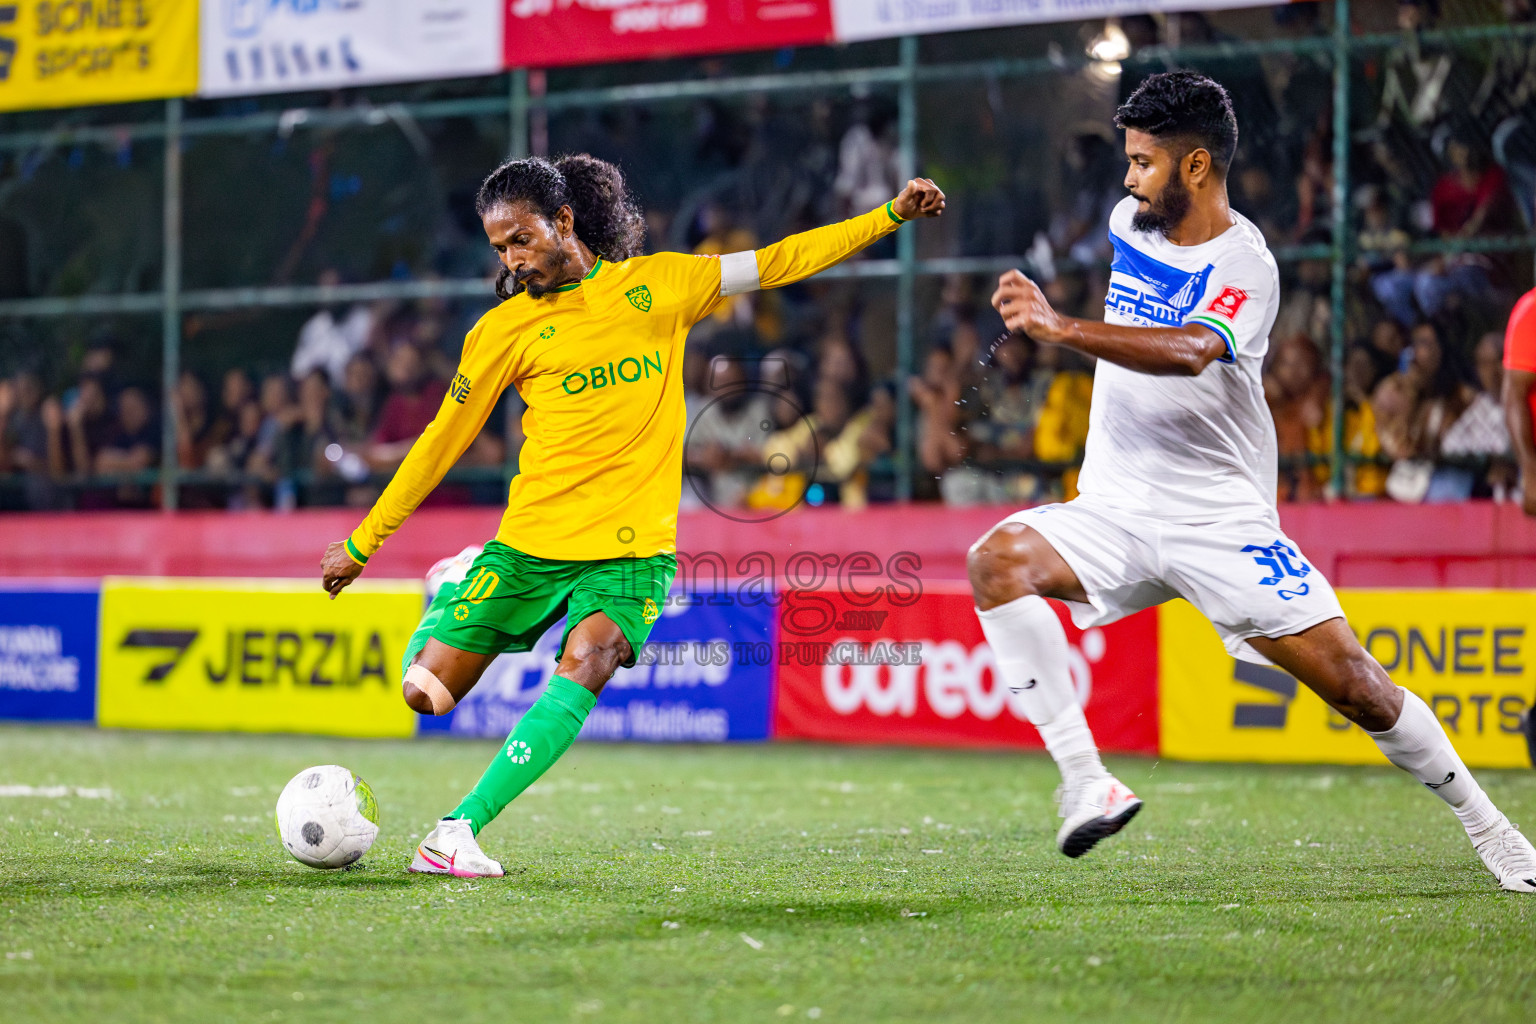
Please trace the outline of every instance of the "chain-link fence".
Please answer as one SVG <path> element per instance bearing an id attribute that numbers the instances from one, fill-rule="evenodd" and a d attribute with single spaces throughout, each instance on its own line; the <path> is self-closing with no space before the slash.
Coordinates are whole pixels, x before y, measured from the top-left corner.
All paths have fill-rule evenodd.
<path id="1" fill-rule="evenodd" d="M 1498 363 L 1492 337 L 1534 272 L 1536 28 L 1527 2 L 1364 4 L 1340 0 L 1209 14 L 1170 14 L 689 60 L 658 61 L 312 95 L 139 104 L 0 116 L 0 508 L 287 506 L 370 502 L 441 393 L 465 330 L 490 306 L 493 260 L 472 210 L 477 182 L 505 154 L 588 152 L 620 163 L 647 211 L 650 248 L 714 253 L 748 247 L 882 203 L 912 172 L 934 177 L 951 197 L 948 211 L 806 284 L 728 304 L 694 332 L 686 375 L 694 409 L 710 400 L 710 355 L 773 367 L 822 438 L 848 455 L 815 482 L 817 500 L 1033 501 L 1071 494 L 1085 430 L 1092 366 L 1068 352 L 1007 340 L 987 301 L 999 270 L 1023 266 L 1068 313 L 1100 317 L 1108 270 L 1107 211 L 1125 191 L 1113 110 L 1144 75 L 1176 66 L 1206 71 L 1232 92 L 1244 137 L 1229 182 L 1234 207 L 1261 226 L 1282 269 L 1282 303 L 1265 378 L 1282 454 L 1282 498 L 1502 496 L 1514 483 L 1496 407 Z M 498 503 L 517 462 L 520 404 L 510 391 L 439 500 Z M 751 477 L 751 457 L 709 451 L 689 463 L 697 485 L 772 504 Z"/>

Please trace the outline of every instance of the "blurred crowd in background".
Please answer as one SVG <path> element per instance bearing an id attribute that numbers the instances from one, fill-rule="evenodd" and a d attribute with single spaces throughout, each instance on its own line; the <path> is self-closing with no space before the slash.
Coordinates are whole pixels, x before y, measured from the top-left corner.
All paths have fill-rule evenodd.
<path id="1" fill-rule="evenodd" d="M 1417 502 L 1509 497 L 1519 485 L 1499 404 L 1503 321 L 1534 275 L 1530 247 L 1464 244 L 1531 234 L 1536 223 L 1536 36 L 1513 36 L 1459 50 L 1422 41 L 1440 6 L 1420 0 L 1394 5 L 1401 41 L 1358 69 L 1352 119 L 1348 303 L 1339 311 L 1330 297 L 1334 143 L 1330 68 L 1298 54 L 1200 64 L 1232 91 L 1244 137 L 1228 182 L 1234 208 L 1256 222 L 1281 260 L 1282 302 L 1263 376 L 1280 444 L 1282 501 L 1341 497 Z M 1071 497 L 1088 427 L 1093 363 L 1071 351 L 1003 334 L 989 301 L 995 273 L 920 278 L 915 366 L 897 368 L 894 288 L 887 282 L 829 279 L 728 300 L 692 333 L 683 370 L 690 418 L 685 503 L 773 509 L 803 499 L 855 506 L 894 498 L 899 401 L 912 402 L 911 455 L 918 499 L 1022 504 Z M 479 301 L 440 299 L 343 304 L 278 316 L 244 311 L 188 315 L 181 372 L 170 403 L 162 402 L 158 367 L 126 326 L 102 323 L 77 332 L 65 358 L 29 359 L 16 334 L 0 385 L 0 509 L 154 507 L 165 430 L 174 435 L 183 508 L 369 504 L 439 407 L 464 334 L 491 301 Z M 611 108 L 534 119 L 536 151 L 586 151 L 621 163 L 647 209 L 650 248 L 712 253 L 739 251 L 882 204 L 900 189 L 894 102 L 879 93 L 778 102 L 765 97 Z M 947 216 L 919 236 L 920 257 L 1016 255 L 1061 312 L 1101 319 L 1108 274 L 1107 215 L 1126 192 L 1112 111 L 1138 77 L 1085 69 L 1053 113 L 1030 106 L 1031 80 L 924 98 L 920 168 L 951 194 Z M 363 139 L 318 136 L 305 153 L 267 155 L 294 173 L 296 231 L 272 236 L 265 265 L 250 253 L 188 252 L 189 286 L 487 276 L 494 265 L 471 209 L 474 185 L 500 154 L 481 122 L 453 119 L 420 126 L 418 189 L 373 180 L 394 162 L 410 181 L 412 160 Z M 434 503 L 501 502 L 522 441 L 520 400 L 510 390 Z M 48 292 L 26 255 L 40 243 L 0 197 L 0 298 Z M 1219 18 L 1177 14 L 1114 22 L 1130 48 L 1222 41 Z M 1333 492 L 1333 377 L 1328 356 L 1335 315 L 1343 317 L 1344 492 Z M 237 236 L 242 215 L 264 232 L 283 218 L 245 193 L 207 214 Z M 1323 30 L 1315 3 L 1260 12 L 1272 33 L 1303 36 Z M 36 176 L 17 158 L 0 177 L 21 195 Z M 1530 0 L 1503 0 L 1507 20 L 1532 22 Z M 894 257 L 889 240 L 861 258 Z"/>

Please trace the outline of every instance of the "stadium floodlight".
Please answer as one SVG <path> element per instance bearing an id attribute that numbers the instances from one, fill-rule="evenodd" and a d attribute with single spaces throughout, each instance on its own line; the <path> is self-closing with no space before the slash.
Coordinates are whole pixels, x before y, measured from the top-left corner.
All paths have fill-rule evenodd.
<path id="1" fill-rule="evenodd" d="M 1106 63 L 1117 63 L 1124 60 L 1130 56 L 1131 48 L 1129 40 L 1116 18 L 1108 18 L 1105 23 L 1104 29 L 1088 43 L 1086 50 L 1088 56 L 1096 61 Z"/>

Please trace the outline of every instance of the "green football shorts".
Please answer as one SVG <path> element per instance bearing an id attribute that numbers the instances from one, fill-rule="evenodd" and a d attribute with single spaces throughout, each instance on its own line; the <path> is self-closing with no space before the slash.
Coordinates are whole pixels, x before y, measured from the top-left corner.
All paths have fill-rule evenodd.
<path id="1" fill-rule="evenodd" d="M 431 637 L 457 649 L 486 654 L 529 651 L 554 622 L 566 615 L 567 624 L 555 657 L 561 657 L 570 631 L 586 617 L 600 611 L 617 624 L 630 644 L 631 654 L 624 667 L 632 667 L 657 620 L 676 571 L 675 555 L 580 561 L 553 560 L 532 556 L 495 540 L 488 542 L 462 582 L 442 585 L 407 646 L 402 665 L 409 666 Z"/>

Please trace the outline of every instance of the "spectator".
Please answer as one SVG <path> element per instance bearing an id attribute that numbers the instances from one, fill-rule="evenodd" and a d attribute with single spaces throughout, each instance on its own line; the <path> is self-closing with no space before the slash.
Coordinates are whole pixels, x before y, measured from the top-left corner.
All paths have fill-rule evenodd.
<path id="1" fill-rule="evenodd" d="M 1061 464 L 1080 461 L 1088 433 L 1092 386 L 1091 374 L 1065 366 L 1051 374 L 1039 415 L 1035 435 L 1035 456 L 1042 462 Z M 1061 481 L 1063 497 L 1068 500 L 1076 496 L 1077 467 L 1073 466 L 1063 471 Z M 1061 350 L 1051 351 L 1054 347 L 1045 345 L 1041 351 L 1050 351 L 1052 358 L 1059 358 Z"/>
<path id="2" fill-rule="evenodd" d="M 104 448 L 113 425 L 105 386 L 100 378 L 92 375 L 82 377 L 74 392 L 74 400 L 66 409 L 66 421 L 68 429 L 70 468 L 78 477 L 88 477 L 96 470 L 97 454 Z"/>
<path id="3" fill-rule="evenodd" d="M 716 507 L 741 505 L 749 489 L 763 471 L 762 449 L 773 427 L 768 396 L 751 385 L 743 361 L 717 356 L 710 364 L 710 400 L 689 423 L 686 457 L 689 469 L 706 475 L 709 498 Z"/>
<path id="4" fill-rule="evenodd" d="M 150 399 L 140 387 L 130 386 L 120 391 L 116 403 L 116 415 L 103 445 L 95 456 L 94 470 L 98 476 L 124 476 L 149 470 L 157 464 L 162 440 Z M 142 484 L 124 481 L 117 488 L 117 504 L 121 507 L 148 507 L 151 503 L 150 490 Z"/>
<path id="5" fill-rule="evenodd" d="M 57 508 L 60 497 L 54 482 L 64 473 L 66 463 L 62 408 L 57 399 L 46 396 L 41 380 L 32 371 L 21 371 L 9 382 L 0 379 L 0 473 L 24 473 L 23 498 L 27 508 L 36 510 Z"/>
<path id="6" fill-rule="evenodd" d="M 1403 325 L 1391 318 L 1383 318 L 1373 325 L 1369 342 L 1372 356 L 1377 366 L 1377 379 L 1400 368 L 1403 355 L 1407 347 Z"/>
<path id="7" fill-rule="evenodd" d="M 1391 209 L 1381 188 L 1371 187 L 1367 190 L 1363 210 L 1363 226 L 1358 238 L 1360 253 L 1358 265 L 1369 281 L 1372 293 L 1390 315 L 1406 328 L 1420 319 L 1413 295 L 1415 278 L 1412 262 L 1407 250 L 1412 241 L 1407 231 L 1393 223 Z"/>
<path id="8" fill-rule="evenodd" d="M 226 442 L 210 452 L 209 468 L 232 478 L 233 486 L 229 496 L 228 505 L 231 510 L 251 509 L 261 507 L 260 482 L 250 476 L 263 468 L 259 456 L 261 432 L 264 419 L 260 405 L 254 400 L 247 400 L 234 413 L 234 433 Z"/>
<path id="9" fill-rule="evenodd" d="M 1263 382 L 1266 396 L 1275 425 L 1279 461 L 1278 495 L 1280 500 L 1302 501 L 1313 500 L 1320 496 L 1318 481 L 1310 466 L 1311 438 L 1323 424 L 1328 412 L 1328 381 L 1317 347 L 1306 337 L 1294 336 L 1278 345 Z"/>
<path id="10" fill-rule="evenodd" d="M 1536 120 L 1531 113 L 1536 103 L 1536 41 L 1529 35 L 1518 35 L 1511 32 L 1487 41 L 1488 62 L 1484 77 L 1470 105 L 1470 114 L 1477 119 L 1481 132 L 1491 140 L 1494 156 L 1505 170 L 1526 228 L 1536 227 Z M 1503 12 L 1507 23 L 1527 25 L 1536 20 L 1536 9 L 1530 0 L 1503 0 Z"/>
<path id="11" fill-rule="evenodd" d="M 1382 375 L 1377 354 L 1371 346 L 1363 342 L 1355 342 L 1346 355 L 1344 378 L 1345 407 L 1343 449 L 1346 459 L 1344 470 L 1345 494 L 1357 498 L 1375 498 L 1385 494 L 1386 469 L 1377 462 L 1381 449 L 1371 397 Z M 1331 455 L 1333 448 L 1333 407 L 1329 401 L 1324 419 L 1318 427 L 1309 433 L 1308 449 L 1314 458 L 1313 476 L 1320 487 L 1329 480 L 1329 467 L 1318 459 Z"/>
<path id="12" fill-rule="evenodd" d="M 868 391 L 868 370 L 863 355 L 841 330 L 833 330 L 824 335 L 821 340 L 816 371 L 817 380 L 828 379 L 844 388 L 855 402 L 862 402 Z"/>
<path id="13" fill-rule="evenodd" d="M 213 444 L 213 423 L 208 406 L 207 392 L 200 378 L 190 370 L 183 370 L 179 376 L 174 397 L 173 410 L 176 420 L 178 467 L 184 470 L 199 470 L 206 464 L 209 450 Z"/>
<path id="14" fill-rule="evenodd" d="M 869 471 L 873 461 L 891 450 L 895 413 L 894 393 L 888 387 L 880 386 L 872 392 L 869 404 L 849 418 L 843 428 L 826 442 L 819 480 L 837 483 L 837 499 L 844 508 L 855 511 L 865 508 L 869 501 Z M 847 388 L 836 388 L 846 399 L 849 395 Z M 824 389 L 831 390 L 825 386 L 817 390 L 820 398 Z"/>
<path id="15" fill-rule="evenodd" d="M 839 146 L 838 167 L 832 190 L 838 199 L 840 216 L 854 216 L 883 204 L 900 190 L 899 182 L 898 155 L 890 130 L 890 117 L 877 115 L 867 104 L 861 104 L 851 125 L 844 134 Z"/>
<path id="16" fill-rule="evenodd" d="M 116 416 L 104 443 L 95 458 L 95 471 L 102 475 L 133 473 L 149 468 L 156 463 L 161 439 L 154 417 L 154 410 L 146 393 L 140 387 L 128 387 L 119 393 L 116 404 Z"/>
<path id="17" fill-rule="evenodd" d="M 1503 340 L 1499 333 L 1491 332 L 1482 336 L 1474 348 L 1474 380 L 1471 401 L 1444 433 L 1440 447 L 1441 454 L 1452 459 L 1490 459 L 1489 465 L 1442 466 L 1437 468 L 1431 500 L 1464 500 L 1470 497 L 1494 497 L 1501 500 L 1513 483 L 1512 465 L 1509 461 L 1510 439 L 1500 398 L 1503 380 L 1502 354 Z"/>
<path id="18" fill-rule="evenodd" d="M 1376 124 L 1387 149 L 1404 156 L 1422 186 L 1428 184 L 1428 169 L 1432 166 L 1429 145 L 1432 134 L 1452 111 L 1463 109 L 1472 96 L 1463 71 L 1448 48 L 1424 41 L 1420 33 L 1433 28 L 1439 14 L 1438 0 L 1398 0 L 1397 21 L 1402 34 L 1400 42 L 1387 51 L 1381 99 Z"/>
<path id="19" fill-rule="evenodd" d="M 1513 207 L 1503 170 L 1487 161 L 1486 155 L 1462 139 L 1452 139 L 1445 148 L 1449 169 L 1439 178 L 1431 194 L 1434 230 L 1441 238 L 1464 238 L 1487 234 L 1501 234 L 1510 230 L 1513 220 Z M 1490 261 L 1484 256 L 1470 252 L 1433 257 L 1415 277 L 1414 297 L 1423 316 L 1438 317 L 1454 298 L 1486 299 L 1491 297 Z"/>
<path id="20" fill-rule="evenodd" d="M 1414 327 L 1409 359 L 1405 368 L 1383 379 L 1371 401 L 1376 415 L 1382 451 L 1394 460 L 1386 485 L 1387 493 L 1397 501 L 1418 502 L 1429 496 L 1434 474 L 1434 459 L 1439 453 L 1443 434 L 1471 400 L 1445 353 L 1436 327 L 1427 321 Z"/>
<path id="21" fill-rule="evenodd" d="M 980 386 L 982 414 L 970 424 L 970 436 L 978 461 L 1027 460 L 1034 458 L 1034 434 L 1040 406 L 1034 399 L 1032 384 L 1032 343 L 1021 334 L 1010 334 L 999 342 L 992 354 L 993 368 Z"/>
<path id="22" fill-rule="evenodd" d="M 927 474 L 937 479 L 964 460 L 967 450 L 960 419 L 960 386 L 952 352 L 945 346 L 934 346 L 925 358 L 923 373 L 910 379 L 908 389 L 918 412 L 917 437 L 918 463 Z"/>
<path id="23" fill-rule="evenodd" d="M 1442 237 L 1468 237 L 1509 232 L 1513 226 L 1513 206 L 1503 170 L 1490 162 L 1486 153 L 1465 138 L 1453 137 L 1447 143 L 1445 153 L 1448 168 L 1437 181 L 1430 195 L 1434 231 Z"/>
<path id="24" fill-rule="evenodd" d="M 368 461 L 377 470 L 393 470 L 403 460 L 415 440 L 433 419 L 446 393 L 445 382 L 427 376 L 420 351 L 414 345 L 400 344 L 391 351 L 386 368 L 390 391 L 372 435 Z"/>
<path id="25" fill-rule="evenodd" d="M 291 381 L 286 375 L 276 373 L 265 376 L 262 382 L 260 400 L 263 419 L 259 434 L 258 449 L 265 470 L 275 469 L 280 449 L 284 443 L 284 436 L 300 419 L 300 411 L 294 401 Z"/>
<path id="26" fill-rule="evenodd" d="M 338 443 L 339 433 L 334 422 L 336 415 L 331 401 L 332 393 L 328 377 L 323 370 L 316 368 L 306 375 L 300 383 L 297 404 L 292 422 L 282 437 L 277 454 L 276 469 L 281 479 L 292 480 L 311 473 L 316 479 L 310 489 L 311 503 L 333 503 L 340 498 L 333 487 L 326 487 L 325 479 L 332 476 L 333 464 L 326 456 L 326 447 Z"/>
<path id="27" fill-rule="evenodd" d="M 377 367 L 369 357 L 359 354 L 348 361 L 340 390 L 335 396 L 337 428 L 343 443 L 356 444 L 364 442 L 371 438 L 377 425 L 381 401 L 381 383 Z"/>
<path id="28" fill-rule="evenodd" d="M 1065 148 L 1061 178 L 1068 183 L 1068 198 L 1053 215 L 1049 227 L 1050 243 L 1055 254 L 1088 265 L 1111 257 L 1111 249 L 1108 236 L 1109 214 L 1126 193 L 1122 184 L 1123 157 L 1109 139 L 1095 131 L 1075 135 Z"/>
<path id="29" fill-rule="evenodd" d="M 773 501 L 798 495 L 806 482 L 823 486 L 828 499 L 840 496 L 843 488 L 852 485 L 856 508 L 867 502 L 867 467 L 880 443 L 877 429 L 872 432 L 879 411 L 873 405 L 853 414 L 848 388 L 833 379 L 820 379 L 817 384 L 812 413 L 787 429 L 769 436 L 763 447 L 763 462 L 771 469 L 748 499 L 752 507 L 777 507 Z M 788 467 L 788 472 L 776 472 L 779 466 Z M 812 491 L 812 504 L 820 504 Z"/>
<path id="30" fill-rule="evenodd" d="M 222 380 L 220 396 L 221 408 L 209 429 L 207 453 L 211 456 L 215 448 L 229 444 L 240 433 L 240 418 L 243 408 L 254 398 L 254 386 L 249 375 L 243 369 L 233 368 L 225 372 Z"/>
<path id="31" fill-rule="evenodd" d="M 374 322 L 372 313 L 364 304 L 355 305 L 348 310 L 334 304 L 323 306 L 302 326 L 289 371 L 295 381 L 302 380 L 312 369 L 320 369 L 326 372 L 332 382 L 338 386 L 342 385 L 348 361 L 367 346 Z M 318 282 L 321 287 L 336 287 L 341 283 L 340 274 L 335 269 L 325 269 L 321 274 Z"/>

